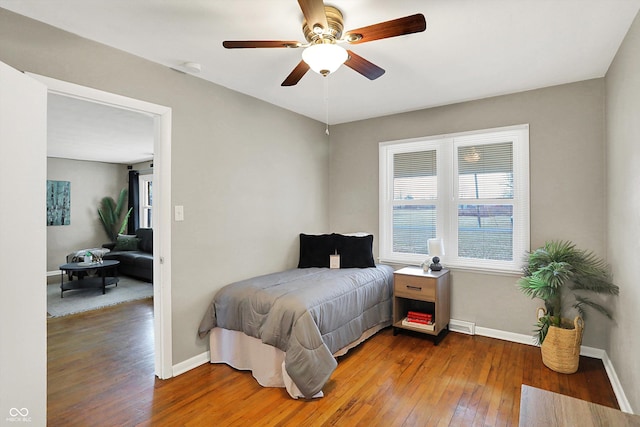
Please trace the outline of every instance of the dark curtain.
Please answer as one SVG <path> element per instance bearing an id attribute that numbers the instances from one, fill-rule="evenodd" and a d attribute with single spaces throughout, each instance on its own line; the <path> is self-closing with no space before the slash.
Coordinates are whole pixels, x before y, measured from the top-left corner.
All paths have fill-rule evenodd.
<path id="1" fill-rule="evenodd" d="M 139 175 L 138 171 L 130 170 L 129 173 L 129 187 L 128 192 L 129 204 L 129 208 L 133 208 L 130 215 L 128 223 L 128 229 L 127 233 L 133 235 L 139 227 Z"/>

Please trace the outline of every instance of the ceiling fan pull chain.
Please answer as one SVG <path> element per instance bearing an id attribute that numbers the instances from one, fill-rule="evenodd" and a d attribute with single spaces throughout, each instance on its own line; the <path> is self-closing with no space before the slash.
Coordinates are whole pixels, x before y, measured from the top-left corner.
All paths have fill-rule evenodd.
<path id="1" fill-rule="evenodd" d="M 325 119 L 326 124 L 326 128 L 325 131 L 326 135 L 329 135 L 329 80 L 326 76 L 324 77 L 325 83 L 324 89 L 325 95 L 324 93 L 325 102 L 326 116 L 325 114 L 326 120 Z"/>

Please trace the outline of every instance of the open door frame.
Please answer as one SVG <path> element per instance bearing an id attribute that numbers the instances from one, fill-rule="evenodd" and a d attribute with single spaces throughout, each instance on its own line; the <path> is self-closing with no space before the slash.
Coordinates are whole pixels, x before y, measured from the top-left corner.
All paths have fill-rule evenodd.
<path id="1" fill-rule="evenodd" d="M 171 116 L 171 108 L 55 79 L 35 74 L 25 73 L 48 86 L 48 92 L 134 111 L 154 116 L 154 195 L 153 224 L 157 224 L 153 242 L 154 264 L 153 282 L 154 292 L 154 341 L 155 373 L 161 380 L 173 377 L 172 356 L 171 301 Z"/>
<path id="2" fill-rule="evenodd" d="M 45 86 L 4 63 L 0 62 L 0 196 L 2 206 L 0 213 L 0 324 L 0 425 L 21 424 L 46 425 L 47 395 L 46 391 L 47 359 L 46 291 L 43 285 L 46 275 L 46 212 L 45 208 L 47 91 Z"/>

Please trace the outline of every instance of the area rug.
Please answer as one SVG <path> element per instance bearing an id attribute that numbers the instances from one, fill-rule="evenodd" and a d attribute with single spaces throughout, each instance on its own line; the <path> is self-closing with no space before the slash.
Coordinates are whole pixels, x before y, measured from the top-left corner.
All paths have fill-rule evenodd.
<path id="1" fill-rule="evenodd" d="M 128 277 L 120 277 L 117 286 L 108 286 L 104 295 L 101 288 L 91 289 L 69 290 L 64 292 L 64 298 L 60 298 L 60 283 L 47 285 L 47 312 L 50 317 L 60 317 L 72 314 L 93 310 L 126 302 L 152 297 L 153 295 L 153 284 L 133 279 Z"/>

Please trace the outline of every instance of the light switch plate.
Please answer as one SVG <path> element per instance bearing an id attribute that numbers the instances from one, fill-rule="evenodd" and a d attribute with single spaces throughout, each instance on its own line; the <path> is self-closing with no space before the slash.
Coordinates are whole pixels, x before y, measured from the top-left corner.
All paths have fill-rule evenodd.
<path id="1" fill-rule="evenodd" d="M 176 205 L 175 208 L 175 212 L 174 217 L 175 215 L 175 221 L 184 221 L 184 207 L 181 205 Z"/>

